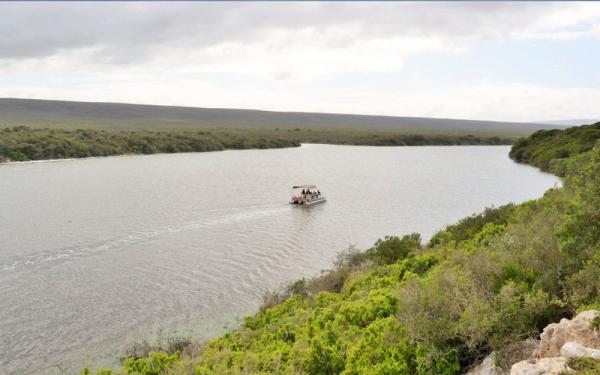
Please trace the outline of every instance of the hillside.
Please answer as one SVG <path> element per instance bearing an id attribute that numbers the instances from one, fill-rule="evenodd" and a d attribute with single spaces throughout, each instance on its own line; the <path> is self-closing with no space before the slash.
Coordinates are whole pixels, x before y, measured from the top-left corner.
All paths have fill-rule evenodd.
<path id="1" fill-rule="evenodd" d="M 517 141 L 513 146 L 510 153 L 510 157 L 519 162 L 532 164 L 545 171 L 552 171 L 560 174 L 564 173 L 551 165 L 559 160 L 588 151 L 593 148 L 596 143 L 600 138 L 600 122 L 595 124 L 569 128 L 564 131 L 557 130 L 547 131 L 539 131 L 526 138 Z"/>
<path id="2" fill-rule="evenodd" d="M 365 252 L 349 250 L 341 254 L 333 269 L 312 280 L 301 279 L 283 291 L 265 296 L 265 305 L 257 315 L 247 318 L 239 329 L 198 348 L 186 342 L 172 343 L 168 348 L 150 348 L 130 354 L 117 373 L 138 374 L 361 374 L 450 375 L 463 373 L 491 352 L 495 351 L 498 364 L 506 368 L 528 356 L 526 339 L 535 338 L 548 323 L 571 317 L 579 311 L 600 307 L 600 149 L 598 141 L 590 148 L 590 127 L 576 127 L 561 132 L 553 131 L 539 132 L 516 145 L 514 150 L 534 157 L 523 160 L 538 166 L 548 165 L 551 171 L 564 176 L 562 188 L 551 189 L 541 198 L 520 204 L 487 209 L 483 213 L 466 218 L 438 233 L 425 245 L 418 234 L 384 238 Z M 536 149 L 545 149 L 544 155 L 555 155 L 551 162 L 536 156 Z M 568 154 L 553 151 L 570 144 Z M 100 370 L 96 374 L 112 374 L 112 370 Z"/>
<path id="3" fill-rule="evenodd" d="M 263 111 L 259 110 L 182 107 L 132 104 L 82 102 L 0 98 L 0 128 L 21 125 L 33 127 L 68 128 L 89 128 L 127 130 L 136 129 L 152 130 L 214 128 L 302 128 L 338 130 L 374 130 L 401 133 L 426 134 L 464 134 L 510 136 L 523 136 L 540 129 L 559 129 L 565 126 L 527 123 L 480 121 L 409 117 L 399 117 L 319 113 Z"/>

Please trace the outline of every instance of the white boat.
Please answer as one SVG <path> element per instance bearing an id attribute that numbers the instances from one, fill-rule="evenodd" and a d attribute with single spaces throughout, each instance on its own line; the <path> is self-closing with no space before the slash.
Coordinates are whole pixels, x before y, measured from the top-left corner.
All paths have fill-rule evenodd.
<path id="1" fill-rule="evenodd" d="M 297 185 L 292 187 L 292 190 L 290 204 L 297 205 L 308 206 L 316 204 L 325 202 L 326 198 L 320 191 L 316 185 L 312 184 L 306 185 Z"/>

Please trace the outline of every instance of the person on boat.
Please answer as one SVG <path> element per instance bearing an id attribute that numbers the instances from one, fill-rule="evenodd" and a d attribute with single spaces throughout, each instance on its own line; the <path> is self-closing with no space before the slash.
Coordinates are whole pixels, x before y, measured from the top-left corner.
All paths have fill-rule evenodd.
<path id="1" fill-rule="evenodd" d="M 304 189 L 303 189 L 301 194 L 304 195 L 306 194 L 306 190 Z"/>

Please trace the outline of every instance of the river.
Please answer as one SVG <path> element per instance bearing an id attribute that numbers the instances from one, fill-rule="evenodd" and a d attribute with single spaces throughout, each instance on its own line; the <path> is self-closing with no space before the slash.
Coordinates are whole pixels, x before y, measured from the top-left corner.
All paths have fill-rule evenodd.
<path id="1" fill-rule="evenodd" d="M 244 316 L 255 312 L 264 292 L 330 267 L 337 253 L 351 245 L 365 249 L 382 236 L 420 232 L 425 240 L 441 228 L 486 207 L 536 198 L 560 181 L 556 177 L 510 161 L 507 146 L 394 147 L 307 145 L 299 148 L 112 157 L 46 162 L 0 164 L 0 373 L 58 373 L 88 365 L 113 366 L 127 345 L 145 339 L 153 340 L 174 335 L 204 340 L 236 327 Z M 306 209 L 287 205 L 291 185 L 316 182 L 329 201 Z"/>

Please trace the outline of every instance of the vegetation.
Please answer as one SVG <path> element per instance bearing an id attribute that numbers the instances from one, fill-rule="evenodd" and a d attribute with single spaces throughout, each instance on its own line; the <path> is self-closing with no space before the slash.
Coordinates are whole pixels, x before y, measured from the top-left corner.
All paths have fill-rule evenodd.
<path id="1" fill-rule="evenodd" d="M 574 370 L 577 374 L 584 375 L 600 375 L 600 360 L 591 358 L 571 358 L 568 364 L 570 368 Z M 569 372 L 564 375 L 573 374 L 573 372 Z"/>
<path id="2" fill-rule="evenodd" d="M 117 373 L 212 374 L 459 374 L 491 351 L 496 351 L 501 359 L 514 355 L 519 344 L 529 337 L 534 337 L 549 323 L 574 314 L 581 309 L 600 306 L 600 141 L 593 146 L 586 135 L 597 126 L 576 128 L 553 135 L 538 133 L 514 146 L 511 156 L 549 169 L 564 176 L 563 188 L 549 190 L 542 198 L 515 205 L 492 208 L 447 227 L 423 246 L 418 234 L 384 238 L 364 253 L 351 249 L 340 254 L 334 269 L 312 280 L 300 280 L 282 292 L 268 294 L 268 304 L 256 315 L 247 318 L 239 329 L 210 342 L 194 354 L 176 358 L 154 353 L 127 361 Z M 586 374 L 597 374 L 598 362 L 574 359 L 573 365 Z M 154 367 L 132 367 L 132 361 L 152 362 Z M 558 152 L 566 143 L 570 146 L 568 155 Z M 549 141 L 545 146 L 539 141 L 540 137 Z"/>
<path id="3" fill-rule="evenodd" d="M 227 149 L 260 149 L 290 147 L 298 147 L 301 142 L 310 143 L 318 143 L 390 146 L 407 145 L 451 145 L 510 144 L 513 139 L 494 136 L 488 137 L 479 137 L 471 135 L 422 135 L 400 134 L 385 132 L 342 131 L 322 130 L 318 131 L 295 129 L 231 129 L 148 131 L 143 130 L 129 131 L 83 129 L 71 130 L 59 129 L 31 128 L 24 126 L 14 126 L 0 131 L 0 161 L 18 161 L 116 155 L 215 151 Z"/>
<path id="4" fill-rule="evenodd" d="M 586 125 L 578 127 L 572 127 L 565 130 L 541 130 L 534 133 L 529 137 L 520 140 L 514 144 L 510 153 L 510 157 L 519 162 L 528 163 L 536 166 L 545 171 L 552 171 L 564 175 L 565 171 L 552 167 L 551 163 L 554 161 L 568 158 L 572 155 L 577 155 L 593 148 L 600 136 L 600 122 L 592 125 Z"/>
<path id="5" fill-rule="evenodd" d="M 366 129 L 370 131 L 383 132 L 387 131 L 399 134 L 425 134 L 430 135 L 449 134 L 485 136 L 516 137 L 526 136 L 539 129 L 562 129 L 563 126 L 543 124 L 431 118 L 298 112 L 284 112 L 238 109 L 184 107 L 114 103 L 83 102 L 44 100 L 0 98 L 0 128 L 21 125 L 42 128 L 67 129 L 75 130 L 79 128 L 99 130 L 128 131 L 135 130 L 167 131 L 182 130 L 194 131 L 212 128 L 216 130 L 229 129 L 251 130 L 256 129 L 313 129 L 313 131 L 330 130 L 336 133 Z"/>
<path id="6" fill-rule="evenodd" d="M 295 140 L 271 137 L 249 135 L 241 136 L 220 133 L 216 134 L 209 131 L 150 132 L 146 131 L 128 131 L 110 132 L 102 130 L 80 129 L 76 130 L 33 129 L 23 126 L 18 126 L 11 128 L 6 128 L 0 132 L 0 161 L 18 161 L 67 158 L 75 158 L 129 154 L 142 154 L 214 151 L 228 149 L 233 149 L 297 147 L 301 144 Z"/>

